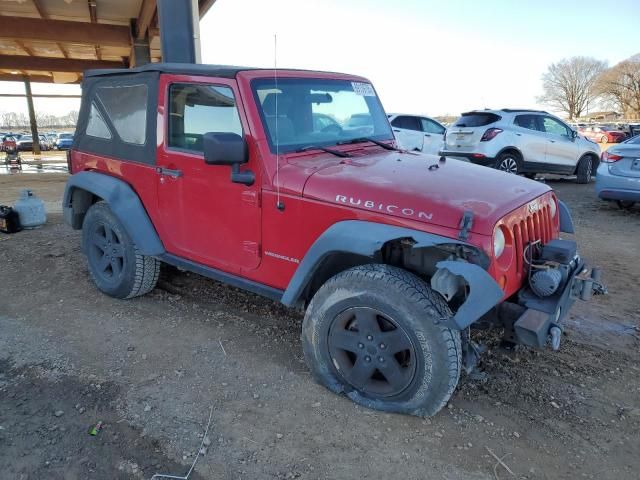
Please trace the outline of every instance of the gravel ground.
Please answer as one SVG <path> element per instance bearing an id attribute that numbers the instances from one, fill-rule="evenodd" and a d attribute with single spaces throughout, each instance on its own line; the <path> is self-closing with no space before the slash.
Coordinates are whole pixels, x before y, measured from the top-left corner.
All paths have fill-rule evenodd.
<path id="1" fill-rule="evenodd" d="M 447 408 L 434 418 L 424 419 L 365 410 L 313 383 L 303 361 L 299 337 L 302 315 L 270 301 L 191 274 L 166 268 L 158 289 L 142 298 L 122 302 L 102 295 L 91 285 L 79 247 L 79 234 L 63 224 L 58 205 L 66 176 L 45 173 L 0 176 L 0 203 L 10 203 L 25 185 L 44 198 L 52 213 L 43 228 L 0 238 L 0 461 L 3 479 L 79 479 L 150 478 L 156 472 L 185 475 L 199 448 L 211 407 L 214 418 L 201 456 L 191 479 L 388 479 L 592 478 L 597 479 L 637 479 L 640 468 L 640 363 L 640 308 L 637 301 L 640 207 L 628 213 L 594 199 L 593 187 L 562 180 L 548 180 L 572 209 L 583 254 L 604 269 L 611 295 L 574 306 L 561 351 L 501 350 L 494 334 L 480 336 L 489 347 L 482 366 L 488 377 L 482 381 L 464 377 Z M 96 436 L 88 435 L 88 429 L 100 421 L 104 424 Z"/>

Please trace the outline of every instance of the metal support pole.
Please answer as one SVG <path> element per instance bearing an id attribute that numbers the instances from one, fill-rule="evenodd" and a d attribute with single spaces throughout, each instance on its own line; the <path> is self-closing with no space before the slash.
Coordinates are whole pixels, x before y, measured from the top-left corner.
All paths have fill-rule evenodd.
<path id="1" fill-rule="evenodd" d="M 158 0 L 157 5 L 160 30 L 162 55 L 164 62 L 171 63 L 196 63 L 196 55 L 194 43 L 194 26 L 191 0 Z"/>
<path id="2" fill-rule="evenodd" d="M 31 86 L 29 78 L 26 76 L 23 78 L 25 87 L 28 109 L 31 131 L 33 140 L 32 145 L 32 150 L 35 155 L 40 155 L 39 137 L 32 95 Z"/>

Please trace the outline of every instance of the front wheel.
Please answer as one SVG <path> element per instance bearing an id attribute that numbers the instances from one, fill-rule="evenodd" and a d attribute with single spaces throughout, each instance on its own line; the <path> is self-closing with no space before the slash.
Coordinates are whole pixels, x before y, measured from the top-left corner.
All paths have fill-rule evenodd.
<path id="1" fill-rule="evenodd" d="M 302 340 L 305 357 L 315 379 L 334 392 L 346 394 L 354 402 L 372 409 L 424 416 L 434 415 L 446 404 L 458 383 L 461 365 L 460 332 L 442 325 L 452 314 L 444 299 L 419 278 L 404 270 L 386 265 L 375 264 L 355 267 L 333 277 L 318 290 L 308 307 L 303 324 Z"/>
<path id="2" fill-rule="evenodd" d="M 144 295 L 154 288 L 158 279 L 161 262 L 153 257 L 142 255 L 124 227 L 105 202 L 99 202 L 90 207 L 83 222 L 82 233 L 83 249 L 87 257 L 88 268 L 91 276 L 98 289 L 110 296 L 122 299 Z"/>
<path id="3" fill-rule="evenodd" d="M 592 157 L 587 155 L 581 158 L 578 164 L 577 169 L 577 183 L 582 184 L 587 184 L 591 182 L 593 171 L 593 161 Z"/>

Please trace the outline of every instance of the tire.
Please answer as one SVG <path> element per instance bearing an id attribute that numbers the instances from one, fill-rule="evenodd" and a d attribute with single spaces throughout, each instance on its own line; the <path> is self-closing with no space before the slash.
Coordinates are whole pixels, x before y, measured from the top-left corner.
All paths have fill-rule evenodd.
<path id="1" fill-rule="evenodd" d="M 461 347 L 460 332 L 442 325 L 441 320 L 453 316 L 447 303 L 423 281 L 407 271 L 387 265 L 373 264 L 351 268 L 331 278 L 317 291 L 307 309 L 302 328 L 302 340 L 305 359 L 316 381 L 336 393 L 343 393 L 356 403 L 372 409 L 423 416 L 432 416 L 445 406 L 457 386 L 461 367 Z"/>
<path id="2" fill-rule="evenodd" d="M 635 202 L 633 201 L 625 201 L 619 200 L 616 202 L 619 208 L 625 210 L 629 210 L 634 207 Z"/>
<path id="3" fill-rule="evenodd" d="M 585 155 L 579 160 L 576 172 L 578 184 L 587 184 L 591 181 L 593 173 L 593 159 L 590 155 Z"/>
<path id="4" fill-rule="evenodd" d="M 98 202 L 90 207 L 83 221 L 82 234 L 82 244 L 87 260 L 89 272 L 98 289 L 108 295 L 116 298 L 125 299 L 143 295 L 153 290 L 158 280 L 161 262 L 153 257 L 140 254 L 137 247 L 123 226 L 113 213 L 105 202 Z"/>
<path id="5" fill-rule="evenodd" d="M 511 152 L 504 152 L 497 157 L 496 161 L 495 168 L 502 171 L 513 174 L 519 174 L 522 169 L 520 156 L 518 154 Z"/>
<path id="6" fill-rule="evenodd" d="M 608 143 L 608 137 L 605 135 L 603 135 L 600 139 L 600 143 L 604 144 Z"/>

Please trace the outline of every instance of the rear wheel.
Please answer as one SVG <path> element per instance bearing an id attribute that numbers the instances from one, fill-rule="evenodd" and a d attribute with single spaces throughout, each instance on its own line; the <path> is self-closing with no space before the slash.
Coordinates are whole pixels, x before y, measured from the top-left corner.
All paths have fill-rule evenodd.
<path id="1" fill-rule="evenodd" d="M 303 324 L 302 338 L 305 357 L 315 379 L 334 392 L 346 394 L 354 402 L 373 409 L 427 416 L 435 415 L 448 401 L 458 382 L 461 365 L 460 332 L 443 326 L 442 322 L 452 316 L 447 303 L 423 281 L 407 271 L 386 265 L 366 265 L 352 268 L 333 277 L 319 289 L 308 307 Z"/>
<path id="2" fill-rule="evenodd" d="M 83 240 L 83 249 L 87 257 L 88 269 L 95 284 L 101 291 L 113 297 L 121 299 L 144 295 L 154 288 L 158 278 L 161 262 L 154 258 L 140 254 L 137 247 L 123 226 L 105 202 L 99 202 L 90 207 L 85 217 L 82 230 Z"/>
<path id="3" fill-rule="evenodd" d="M 635 202 L 633 201 L 626 201 L 618 200 L 617 203 L 620 209 L 628 210 L 632 208 L 634 206 Z"/>
<path id="4" fill-rule="evenodd" d="M 593 159 L 590 155 L 586 155 L 580 159 L 578 164 L 576 173 L 577 175 L 577 183 L 581 184 L 585 184 L 590 183 L 592 178 L 593 168 Z"/>
<path id="5" fill-rule="evenodd" d="M 514 174 L 518 174 L 521 170 L 520 161 L 520 157 L 516 154 L 512 152 L 506 152 L 499 155 L 496 161 L 495 168 L 504 172 Z"/>

